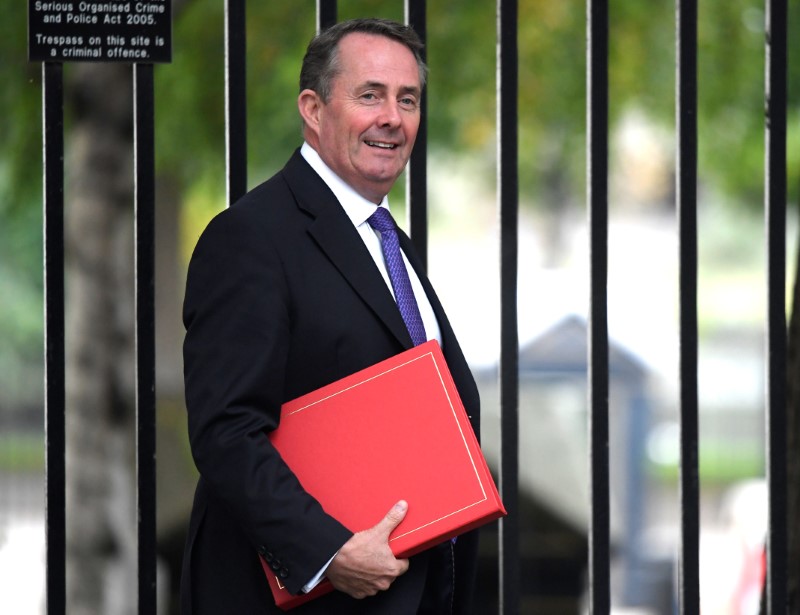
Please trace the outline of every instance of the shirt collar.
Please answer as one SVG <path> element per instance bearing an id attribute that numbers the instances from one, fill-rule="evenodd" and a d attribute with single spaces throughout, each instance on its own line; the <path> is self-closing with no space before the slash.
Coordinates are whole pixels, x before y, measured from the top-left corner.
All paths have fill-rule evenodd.
<path id="1" fill-rule="evenodd" d="M 331 190 L 356 228 L 365 222 L 376 211 L 376 205 L 360 195 L 337 175 L 330 168 L 307 142 L 303 142 L 300 153 L 312 168 L 321 178 Z M 379 206 L 389 209 L 388 197 L 384 196 Z"/>

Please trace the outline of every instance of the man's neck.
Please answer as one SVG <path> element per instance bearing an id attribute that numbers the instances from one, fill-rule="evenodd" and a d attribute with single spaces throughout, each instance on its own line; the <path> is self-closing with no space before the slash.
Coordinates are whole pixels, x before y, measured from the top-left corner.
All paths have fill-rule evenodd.
<path id="1" fill-rule="evenodd" d="M 319 175 L 341 203 L 359 200 L 372 205 L 383 205 L 388 207 L 388 200 L 386 196 L 376 202 L 366 198 L 358 192 L 331 169 L 325 162 L 319 154 L 308 142 L 304 142 L 300 150 L 300 153 L 313 169 Z"/>

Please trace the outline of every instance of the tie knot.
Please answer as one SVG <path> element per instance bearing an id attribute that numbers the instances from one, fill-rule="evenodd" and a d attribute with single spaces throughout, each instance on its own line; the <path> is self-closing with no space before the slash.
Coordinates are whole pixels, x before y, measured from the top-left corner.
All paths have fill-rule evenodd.
<path id="1" fill-rule="evenodd" d="M 371 227 L 381 233 L 389 231 L 395 231 L 395 223 L 389 211 L 385 208 L 379 206 L 373 214 L 367 220 Z"/>

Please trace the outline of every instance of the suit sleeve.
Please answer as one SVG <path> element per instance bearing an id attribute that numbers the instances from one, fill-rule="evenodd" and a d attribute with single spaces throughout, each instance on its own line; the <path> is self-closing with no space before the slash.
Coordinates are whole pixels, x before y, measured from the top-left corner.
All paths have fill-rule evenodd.
<path id="1" fill-rule="evenodd" d="M 268 241 L 268 234 L 243 211 L 232 208 L 217 216 L 201 236 L 189 266 L 184 307 L 185 340 L 184 345 L 185 384 L 191 449 L 197 468 L 215 498 L 221 500 L 257 550 L 279 563 L 278 572 L 291 593 L 296 593 L 352 535 L 348 530 L 323 511 L 319 503 L 307 494 L 266 437 L 267 432 L 277 427 L 281 404 L 284 400 L 284 378 L 291 326 L 289 294 L 280 257 Z"/>

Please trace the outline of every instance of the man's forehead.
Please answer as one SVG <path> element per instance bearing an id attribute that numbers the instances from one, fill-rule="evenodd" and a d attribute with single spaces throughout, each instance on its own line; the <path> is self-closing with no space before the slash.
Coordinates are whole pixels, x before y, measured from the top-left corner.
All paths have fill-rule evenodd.
<path id="1" fill-rule="evenodd" d="M 348 73 L 349 77 L 357 79 L 360 85 L 387 86 L 390 81 L 397 81 L 396 77 L 401 77 L 404 71 L 408 71 L 408 77 L 400 87 L 407 91 L 420 91 L 419 67 L 416 58 L 411 50 L 401 42 L 385 36 L 358 32 L 344 36 L 339 44 L 339 74 Z"/>

